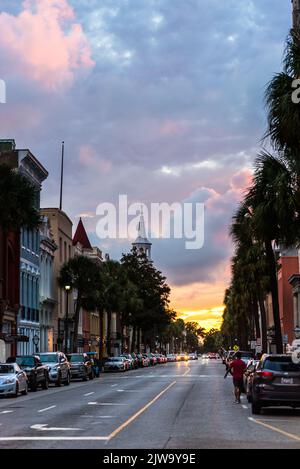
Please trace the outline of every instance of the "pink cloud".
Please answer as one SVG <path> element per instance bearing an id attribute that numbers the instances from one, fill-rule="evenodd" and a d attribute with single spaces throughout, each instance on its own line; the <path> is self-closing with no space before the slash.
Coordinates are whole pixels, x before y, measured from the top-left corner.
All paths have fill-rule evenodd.
<path id="1" fill-rule="evenodd" d="M 99 157 L 93 147 L 89 145 L 82 145 L 79 150 L 79 162 L 84 166 L 89 167 L 96 170 L 100 173 L 108 173 L 112 170 L 112 165 L 110 161 L 104 158 Z"/>
<path id="2" fill-rule="evenodd" d="M 80 24 L 75 22 L 75 14 L 67 0 L 24 0 L 23 9 L 17 17 L 4 12 L 0 14 L 0 51 L 2 56 L 6 56 L 10 61 L 10 68 L 16 73 L 39 82 L 44 87 L 48 89 L 58 88 L 73 81 L 76 70 L 90 69 L 94 63 L 91 57 L 91 50 L 87 39 Z"/>
<path id="3" fill-rule="evenodd" d="M 160 134 L 164 136 L 171 136 L 180 135 L 184 132 L 185 128 L 184 124 L 183 123 L 170 120 L 166 120 L 163 124 L 160 129 Z"/>

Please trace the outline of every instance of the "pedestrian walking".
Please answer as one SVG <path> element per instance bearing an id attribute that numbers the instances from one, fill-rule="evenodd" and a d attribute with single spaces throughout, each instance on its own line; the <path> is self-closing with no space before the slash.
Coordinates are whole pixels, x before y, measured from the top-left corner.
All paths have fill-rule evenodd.
<path id="1" fill-rule="evenodd" d="M 224 377 L 224 380 L 228 375 L 230 372 L 233 377 L 233 379 L 235 398 L 235 403 L 239 404 L 241 401 L 241 392 L 242 394 L 244 388 L 243 377 L 244 373 L 246 369 L 246 365 L 244 361 L 242 360 L 241 359 L 241 354 L 242 353 L 238 352 L 236 354 L 236 358 L 231 362 L 227 371 Z"/>

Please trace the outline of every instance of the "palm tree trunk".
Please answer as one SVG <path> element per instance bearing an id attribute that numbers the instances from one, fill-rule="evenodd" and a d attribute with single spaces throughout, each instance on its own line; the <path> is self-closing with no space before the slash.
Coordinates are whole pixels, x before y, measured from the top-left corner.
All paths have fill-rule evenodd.
<path id="1" fill-rule="evenodd" d="M 104 337 L 103 330 L 103 309 L 99 310 L 99 359 L 102 360 L 103 358 L 103 341 Z"/>
<path id="2" fill-rule="evenodd" d="M 261 334 L 259 318 L 258 305 L 258 299 L 256 294 L 255 293 L 252 303 L 253 314 L 255 326 L 256 338 L 261 338 Z"/>
<path id="3" fill-rule="evenodd" d="M 134 352 L 135 352 L 136 346 L 136 325 L 133 326 L 132 338 L 131 351 Z"/>
<path id="4" fill-rule="evenodd" d="M 262 352 L 266 354 L 268 346 L 267 337 L 267 328 L 266 313 L 263 295 L 262 289 L 257 281 L 257 292 L 260 310 L 261 320 L 261 325 L 262 345 Z"/>
<path id="5" fill-rule="evenodd" d="M 107 311 L 107 334 L 106 338 L 107 344 L 106 343 L 107 355 L 110 356 L 111 356 L 111 311 Z"/>
<path id="6" fill-rule="evenodd" d="M 120 317 L 121 333 L 121 353 L 124 353 L 124 326 L 123 317 L 123 313 L 120 313 Z"/>
<path id="7" fill-rule="evenodd" d="M 81 305 L 81 295 L 78 293 L 76 304 L 74 319 L 74 329 L 73 342 L 72 347 L 73 353 L 77 353 L 78 333 L 79 321 Z"/>
<path id="8" fill-rule="evenodd" d="M 272 299 L 272 303 L 273 315 L 275 330 L 275 334 L 276 350 L 278 354 L 283 354 L 282 334 L 281 329 L 280 314 L 278 296 L 277 270 L 277 266 L 271 240 L 266 240 L 265 243 L 266 252 L 266 256 L 270 278 L 270 287 Z"/>

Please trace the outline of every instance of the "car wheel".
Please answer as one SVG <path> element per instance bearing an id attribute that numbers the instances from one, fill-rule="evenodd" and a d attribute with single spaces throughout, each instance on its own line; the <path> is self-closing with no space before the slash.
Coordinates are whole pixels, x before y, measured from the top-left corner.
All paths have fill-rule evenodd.
<path id="1" fill-rule="evenodd" d="M 82 381 L 86 382 L 88 380 L 88 376 L 86 373 L 85 375 L 82 379 Z"/>
<path id="2" fill-rule="evenodd" d="M 49 381 L 47 376 L 45 376 L 44 381 L 42 383 L 42 388 L 43 390 L 47 390 L 49 386 Z"/>
<path id="3" fill-rule="evenodd" d="M 71 380 L 70 376 L 70 372 L 69 374 L 68 372 L 67 379 L 64 383 L 64 386 L 66 386 L 70 385 L 70 380 Z"/>
<path id="4" fill-rule="evenodd" d="M 14 392 L 13 397 L 16 397 L 14 398 L 18 397 L 19 393 L 19 387 L 18 383 L 16 383 L 15 394 Z"/>
<path id="5" fill-rule="evenodd" d="M 249 394 L 247 394 L 247 399 L 248 403 L 252 403 L 252 396 Z"/>
<path id="6" fill-rule="evenodd" d="M 20 393 L 23 395 L 27 395 L 28 393 L 28 385 L 26 382 L 25 389 Z"/>
<path id="7" fill-rule="evenodd" d="M 94 373 L 92 370 L 89 376 L 89 380 L 93 380 L 94 378 Z"/>
<path id="8" fill-rule="evenodd" d="M 61 375 L 60 373 L 56 382 L 55 381 L 55 386 L 58 387 L 60 387 L 62 383 L 62 380 Z"/>
<path id="9" fill-rule="evenodd" d="M 252 414 L 255 415 L 260 415 L 261 411 L 261 406 L 258 402 L 253 400 L 253 397 L 252 400 Z"/>

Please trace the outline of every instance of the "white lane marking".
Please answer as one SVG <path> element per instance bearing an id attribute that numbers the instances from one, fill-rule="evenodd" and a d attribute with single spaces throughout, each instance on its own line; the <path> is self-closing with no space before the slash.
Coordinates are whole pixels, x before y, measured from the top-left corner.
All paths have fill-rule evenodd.
<path id="1" fill-rule="evenodd" d="M 91 396 L 91 395 L 95 394 L 95 392 L 92 392 L 84 394 L 85 397 Z"/>
<path id="2" fill-rule="evenodd" d="M 20 437 L 16 436 L 18 437 L 0 437 L 0 441 L 106 441 L 110 438 L 108 437 L 97 437 L 91 436 L 87 437 L 66 437 L 62 436 L 52 437 L 51 436 L 47 437 Z"/>
<path id="3" fill-rule="evenodd" d="M 92 405 L 107 406 L 126 406 L 129 404 L 113 403 L 103 403 L 93 402 L 89 402 L 88 405 Z"/>
<path id="4" fill-rule="evenodd" d="M 255 423 L 275 432 L 279 433 L 284 436 L 297 441 L 300 442 L 300 437 L 297 435 L 290 433 L 284 431 L 278 428 L 256 419 L 252 418 L 253 417 L 248 417 L 249 421 Z"/>
<path id="5" fill-rule="evenodd" d="M 75 428 L 67 428 L 61 427 L 63 428 L 57 427 L 49 427 L 48 429 L 48 424 L 37 424 L 30 427 L 31 429 L 43 431 L 79 431 L 83 429 Z"/>
<path id="6" fill-rule="evenodd" d="M 115 384 L 111 385 L 111 387 L 116 387 L 117 385 L 118 384 Z"/>
<path id="7" fill-rule="evenodd" d="M 52 405 L 52 406 L 39 410 L 38 409 L 38 413 L 46 412 L 47 411 L 52 409 L 56 407 L 56 405 Z"/>
<path id="8" fill-rule="evenodd" d="M 117 392 L 124 392 L 124 390 L 118 389 Z"/>
<path id="9" fill-rule="evenodd" d="M 1 414 L 5 414 L 11 413 L 15 412 L 11 410 L 6 410 L 1 412 L 0 413 Z"/>
<path id="10" fill-rule="evenodd" d="M 243 410 L 244 409 L 248 409 L 248 406 L 244 405 L 242 405 Z"/>

